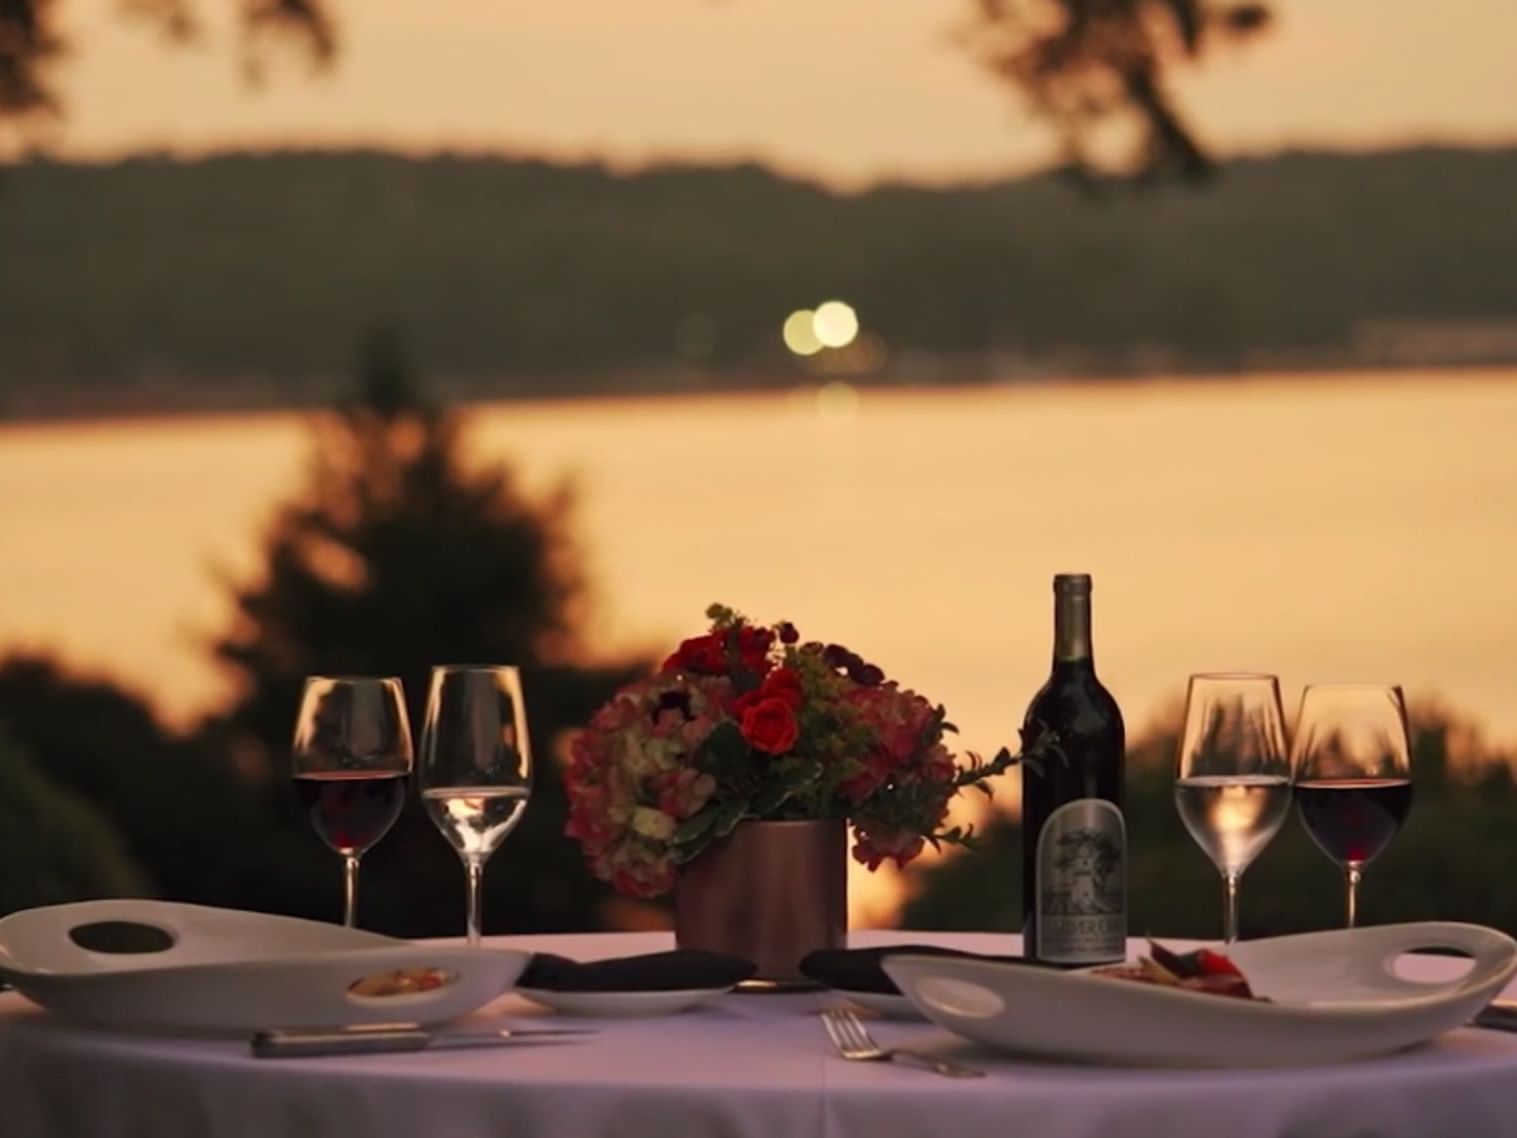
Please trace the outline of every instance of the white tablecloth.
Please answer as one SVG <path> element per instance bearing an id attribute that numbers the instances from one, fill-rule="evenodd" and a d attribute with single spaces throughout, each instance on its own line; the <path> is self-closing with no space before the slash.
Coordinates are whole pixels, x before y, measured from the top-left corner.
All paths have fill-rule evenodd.
<path id="1" fill-rule="evenodd" d="M 245 1041 L 135 1037 L 67 1027 L 11 992 L 0 997 L 0 1138 L 275 1138 L 531 1138 L 549 1136 L 896 1138 L 911 1135 L 975 1138 L 1160 1136 L 1164 1138 L 1365 1138 L 1517 1135 L 1517 1035 L 1462 1028 L 1417 1051 L 1375 1061 L 1311 1069 L 1244 1071 L 1121 1070 L 1032 1062 L 982 1052 L 923 1023 L 879 1022 L 875 1033 L 885 1042 L 936 1047 L 990 1071 L 984 1080 L 953 1080 L 892 1064 L 846 1063 L 832 1055 L 815 1015 L 825 996 L 733 995 L 701 1010 L 663 1018 L 599 1021 L 600 1034 L 580 1040 L 467 1051 L 272 1061 L 251 1059 Z M 667 934 L 511 938 L 509 944 L 589 959 L 669 947 Z M 856 933 L 855 943 L 934 941 L 985 951 L 1013 951 L 1009 938 L 983 934 L 934 934 Z M 476 1019 L 525 1021 L 545 1014 L 513 995 L 486 1008 Z"/>

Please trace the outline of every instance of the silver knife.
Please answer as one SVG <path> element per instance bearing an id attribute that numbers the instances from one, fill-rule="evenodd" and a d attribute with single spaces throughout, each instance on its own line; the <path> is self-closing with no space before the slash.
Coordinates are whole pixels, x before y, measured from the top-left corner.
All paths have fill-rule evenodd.
<path id="1" fill-rule="evenodd" d="M 1494 1030 L 1517 1032 L 1517 1001 L 1507 1001 L 1499 1000 L 1494 1002 L 1475 1016 L 1471 1022 L 1474 1026 Z"/>
<path id="2" fill-rule="evenodd" d="M 251 1038 L 252 1055 L 261 1058 L 309 1057 L 482 1047 L 543 1039 L 592 1035 L 596 1029 L 526 1029 L 506 1028 L 472 1032 L 432 1031 L 413 1025 L 401 1024 L 331 1030 L 270 1029 L 259 1031 Z"/>

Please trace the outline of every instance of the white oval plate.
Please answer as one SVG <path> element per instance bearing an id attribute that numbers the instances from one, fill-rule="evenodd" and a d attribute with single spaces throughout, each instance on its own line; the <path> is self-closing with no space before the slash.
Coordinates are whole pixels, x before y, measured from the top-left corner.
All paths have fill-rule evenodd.
<path id="1" fill-rule="evenodd" d="M 948 957 L 891 956 L 883 968 L 927 1017 L 944 1028 L 987 1046 L 1018 1053 L 1123 1065 L 1274 1066 L 1344 1061 L 1386 1054 L 1422 1043 L 1465 1023 L 1490 1002 L 1517 973 L 1517 942 L 1497 930 L 1457 923 L 1429 922 L 1295 935 L 1235 944 L 1226 949 L 1262 1000 L 1249 1001 L 1094 975 Z M 1456 949 L 1473 957 L 1473 966 L 1459 978 L 1430 984 L 1403 978 L 1394 971 L 1396 958 L 1415 949 Z"/>
<path id="2" fill-rule="evenodd" d="M 919 1020 L 924 1018 L 923 1014 L 905 995 L 857 991 L 842 989 L 832 989 L 837 995 L 845 998 L 850 1002 L 887 1018 Z"/>
<path id="3" fill-rule="evenodd" d="M 510 988 L 530 958 L 527 952 L 421 944 L 325 923 L 255 913 L 159 901 L 114 900 L 69 904 L 22 911 L 0 919 L 0 976 L 37 1004 L 69 1020 L 121 1029 L 241 1032 L 273 1027 L 332 1027 L 391 1022 L 438 1023 L 472 1011 Z M 126 953 L 92 950 L 75 942 L 76 930 L 112 922 L 133 926 L 167 945 L 159 950 Z M 442 986 L 423 992 L 383 996 L 356 995 L 349 988 L 363 978 L 390 972 L 434 968 L 450 977 Z"/>
<path id="4" fill-rule="evenodd" d="M 568 992 L 518 988 L 517 994 L 561 1014 L 577 1016 L 622 1018 L 666 1015 L 680 1012 L 712 1000 L 729 992 L 730 988 L 660 991 L 595 992 L 585 991 Z"/>

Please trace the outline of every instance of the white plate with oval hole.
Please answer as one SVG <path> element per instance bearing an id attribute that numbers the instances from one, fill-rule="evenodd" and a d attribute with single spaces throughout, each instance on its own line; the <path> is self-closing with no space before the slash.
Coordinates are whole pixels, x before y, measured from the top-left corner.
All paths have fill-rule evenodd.
<path id="1" fill-rule="evenodd" d="M 109 900 L 60 905 L 22 911 L 0 919 L 0 975 L 29 999 L 61 1017 L 88 1024 L 130 1030 L 213 1032 L 243 1032 L 272 1027 L 334 1027 L 378 1023 L 440 1023 L 479 1008 L 509 989 L 530 958 L 526 952 L 423 944 L 330 924 L 242 911 L 149 900 Z"/>
<path id="2" fill-rule="evenodd" d="M 616 991 L 555 991 L 540 989 L 516 988 L 517 994 L 560 1014 L 575 1016 L 621 1018 L 656 1016 L 675 1014 L 709 1002 L 731 991 L 730 987 L 681 990 Z"/>
<path id="3" fill-rule="evenodd" d="M 1426 922 L 1284 936 L 1235 944 L 1226 949 L 1261 1000 L 1243 1000 L 1080 972 L 1063 972 L 996 962 L 937 956 L 889 956 L 883 968 L 924 1016 L 948 1030 L 989 1047 L 1021 1054 L 1121 1065 L 1242 1066 L 1306 1065 L 1369 1058 L 1409 1048 L 1464 1024 L 1496 997 L 1517 972 L 1517 942 L 1497 930 L 1460 923 Z M 1420 950 L 1451 950 L 1473 959 L 1463 974 L 1449 979 L 1446 968 L 1397 968 L 1398 957 Z M 1409 978 L 1407 971 L 1445 974 L 1432 981 Z"/>

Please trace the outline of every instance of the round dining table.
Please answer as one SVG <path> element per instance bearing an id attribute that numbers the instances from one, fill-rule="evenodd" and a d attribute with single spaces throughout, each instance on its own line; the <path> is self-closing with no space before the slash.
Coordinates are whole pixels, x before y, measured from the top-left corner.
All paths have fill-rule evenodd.
<path id="1" fill-rule="evenodd" d="M 1370 1138 L 1517 1135 L 1517 1035 L 1472 1027 L 1453 1030 L 1425 1046 L 1374 1060 L 1308 1067 L 1227 1070 L 1115 1068 L 1045 1061 L 988 1052 L 924 1022 L 880 1018 L 869 1025 L 882 1044 L 921 1047 L 985 1070 L 986 1078 L 954 1079 L 902 1064 L 844 1061 L 824 1034 L 818 1012 L 840 1000 L 834 993 L 730 994 L 676 1015 L 568 1020 L 508 993 L 458 1026 L 565 1025 L 595 1027 L 595 1034 L 485 1048 L 283 1059 L 253 1058 L 248 1039 L 124 1034 L 66 1024 L 9 991 L 0 995 L 0 1135 L 4 1138 L 597 1138 L 903 1138 L 908 1135 L 984 1138 Z M 670 948 L 667 932 L 493 938 L 496 944 L 592 960 Z M 937 943 L 994 954 L 1017 951 L 1016 937 L 982 933 L 941 934 L 873 931 L 852 934 L 852 944 Z"/>

